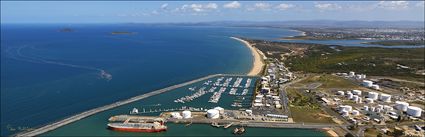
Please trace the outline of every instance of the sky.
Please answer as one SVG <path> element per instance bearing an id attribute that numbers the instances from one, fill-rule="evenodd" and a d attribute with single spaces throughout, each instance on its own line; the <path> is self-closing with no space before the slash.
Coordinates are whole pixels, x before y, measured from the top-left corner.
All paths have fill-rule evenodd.
<path id="1" fill-rule="evenodd" d="M 339 1 L 248 1 L 149 1 L 127 1 L 123 2 L 111 1 L 33 1 L 29 2 L 19 1 L 1 1 L 1 23 L 158 23 L 197 22 L 220 21 L 283 21 L 306 20 L 346 20 L 385 21 L 398 21 L 402 20 L 417 21 L 424 21 L 424 1 L 351 1 L 347 2 Z"/>

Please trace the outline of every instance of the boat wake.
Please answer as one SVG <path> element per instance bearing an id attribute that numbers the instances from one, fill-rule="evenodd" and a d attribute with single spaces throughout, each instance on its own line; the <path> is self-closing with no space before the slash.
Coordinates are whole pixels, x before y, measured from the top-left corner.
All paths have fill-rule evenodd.
<path id="1" fill-rule="evenodd" d="M 52 64 L 62 66 L 70 67 L 74 68 L 90 70 L 97 71 L 99 76 L 99 78 L 109 81 L 112 79 L 112 75 L 105 70 L 100 68 L 88 66 L 78 65 L 67 63 L 57 61 L 49 60 L 45 59 L 41 57 L 32 55 L 33 56 L 25 55 L 21 51 L 29 46 L 27 45 L 16 48 L 10 48 L 5 50 L 6 56 L 7 57 L 17 60 L 22 61 L 34 63 L 45 64 Z"/>

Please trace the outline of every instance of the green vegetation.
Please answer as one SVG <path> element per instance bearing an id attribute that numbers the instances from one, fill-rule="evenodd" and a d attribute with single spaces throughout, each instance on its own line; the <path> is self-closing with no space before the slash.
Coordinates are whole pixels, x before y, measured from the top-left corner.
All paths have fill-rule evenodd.
<path id="1" fill-rule="evenodd" d="M 289 107 L 291 111 L 292 118 L 293 118 L 295 122 L 299 122 L 318 123 L 332 123 L 333 121 L 331 117 L 327 114 L 321 110 L 319 105 L 315 103 L 312 103 L 313 101 L 311 97 L 307 96 L 305 96 L 298 92 L 302 92 L 300 91 L 296 91 L 298 90 L 291 88 L 286 89 L 287 93 L 287 94 L 290 101 L 290 105 Z"/>
<path id="2" fill-rule="evenodd" d="M 312 83 L 316 83 L 318 82 L 322 84 L 319 88 L 340 88 L 338 89 L 347 88 L 354 88 L 359 86 L 350 81 L 346 79 L 335 76 L 328 74 L 324 74 L 322 75 L 312 76 L 300 82 L 300 83 L 307 84 Z"/>
<path id="3" fill-rule="evenodd" d="M 303 56 L 293 56 L 287 59 L 286 63 L 293 71 L 299 71 L 315 73 L 330 73 L 354 71 L 357 73 L 363 73 L 369 75 L 398 77 L 409 80 L 424 81 L 425 76 L 416 73 L 417 71 L 424 70 L 424 48 L 407 49 L 393 48 L 351 47 L 331 46 L 311 46 Z M 408 67 L 404 68 L 399 66 L 397 64 Z"/>
<path id="4" fill-rule="evenodd" d="M 323 112 L 321 109 L 315 109 L 303 107 L 297 107 L 291 106 L 290 108 L 292 116 L 295 122 L 299 122 L 314 123 L 333 123 L 333 121 L 331 117 Z"/>
<path id="5" fill-rule="evenodd" d="M 365 130 L 365 134 L 364 132 L 365 137 L 378 137 L 376 136 L 380 133 L 374 128 L 368 128 L 366 129 Z"/>
<path id="6" fill-rule="evenodd" d="M 404 45 L 411 46 L 416 46 L 425 45 L 425 41 L 421 40 L 423 41 L 417 40 L 389 40 L 387 41 L 383 41 L 367 42 L 363 43 L 366 44 L 372 44 L 376 45 L 391 46 L 400 46 Z"/>

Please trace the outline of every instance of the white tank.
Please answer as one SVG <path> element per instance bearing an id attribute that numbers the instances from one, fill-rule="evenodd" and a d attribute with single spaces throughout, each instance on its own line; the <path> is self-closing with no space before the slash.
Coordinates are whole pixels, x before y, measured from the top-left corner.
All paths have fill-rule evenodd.
<path id="1" fill-rule="evenodd" d="M 211 119 L 215 119 L 219 118 L 220 114 L 219 116 L 219 111 L 215 109 L 211 109 L 207 110 L 207 117 Z"/>
<path id="2" fill-rule="evenodd" d="M 360 114 L 358 110 L 354 110 L 351 112 L 353 116 L 356 116 Z"/>
<path id="3" fill-rule="evenodd" d="M 384 102 L 391 102 L 391 95 L 387 94 L 380 94 L 380 100 Z"/>
<path id="4" fill-rule="evenodd" d="M 172 112 L 171 115 L 172 118 L 181 119 L 182 119 L 182 117 L 179 112 Z"/>
<path id="5" fill-rule="evenodd" d="M 395 108 L 398 110 L 407 111 L 407 109 L 409 105 L 409 103 L 400 101 L 396 101 L 395 104 Z"/>
<path id="6" fill-rule="evenodd" d="M 376 92 L 369 92 L 368 94 L 368 98 L 375 100 L 379 99 L 378 98 L 378 95 L 380 95 Z"/>
<path id="7" fill-rule="evenodd" d="M 350 77 L 354 77 L 355 76 L 355 72 L 351 71 L 350 70 L 349 75 Z"/>
<path id="8" fill-rule="evenodd" d="M 360 96 L 354 95 L 353 96 L 352 100 L 356 102 L 358 101 L 359 97 Z"/>
<path id="9" fill-rule="evenodd" d="M 372 89 L 379 90 L 380 89 L 379 85 L 373 84 L 371 87 Z"/>
<path id="10" fill-rule="evenodd" d="M 366 79 L 366 75 L 364 74 L 362 74 L 362 79 Z"/>
<path id="11" fill-rule="evenodd" d="M 344 92 L 345 91 L 337 91 L 338 96 L 339 95 L 343 95 L 341 96 L 345 95 Z"/>
<path id="12" fill-rule="evenodd" d="M 339 105 L 340 111 L 340 112 L 344 111 L 344 110 L 349 112 L 352 111 L 352 106 L 346 105 L 341 105 L 340 107 Z"/>
<path id="13" fill-rule="evenodd" d="M 362 85 L 366 87 L 372 87 L 373 83 L 372 81 L 368 80 L 363 80 Z"/>
<path id="14" fill-rule="evenodd" d="M 361 95 L 362 91 L 358 90 L 354 90 L 351 92 L 355 95 Z"/>
<path id="15" fill-rule="evenodd" d="M 366 98 L 365 102 L 369 104 L 374 103 L 374 100 L 370 98 Z"/>
<path id="16" fill-rule="evenodd" d="M 412 106 L 408 106 L 407 110 L 407 114 L 414 117 L 420 117 L 422 112 L 422 109 L 418 107 Z"/>
<path id="17" fill-rule="evenodd" d="M 369 111 L 369 106 L 365 106 L 362 108 L 366 111 Z"/>
<path id="18" fill-rule="evenodd" d="M 358 79 L 362 79 L 362 75 L 361 74 L 357 74 L 355 78 Z"/>
<path id="19" fill-rule="evenodd" d="M 183 111 L 182 114 L 184 119 L 187 119 L 193 117 L 191 115 L 191 111 L 185 110 L 187 111 Z"/>
<path id="20" fill-rule="evenodd" d="M 356 103 L 362 103 L 362 98 L 360 96 L 358 100 Z"/>
<path id="21" fill-rule="evenodd" d="M 348 116 L 349 114 L 350 113 L 346 110 L 342 110 L 341 113 L 342 116 Z"/>
<path id="22" fill-rule="evenodd" d="M 220 114 L 224 114 L 224 108 L 220 107 L 215 107 L 214 109 L 218 110 Z"/>
<path id="23" fill-rule="evenodd" d="M 352 99 L 353 98 L 353 94 L 351 93 L 347 93 L 347 97 L 348 99 Z"/>

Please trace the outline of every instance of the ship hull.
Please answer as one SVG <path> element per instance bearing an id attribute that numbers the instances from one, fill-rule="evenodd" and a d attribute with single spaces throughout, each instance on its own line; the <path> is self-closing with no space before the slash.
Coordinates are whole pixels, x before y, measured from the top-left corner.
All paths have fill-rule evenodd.
<path id="1" fill-rule="evenodd" d="M 166 128 L 160 129 L 147 129 L 133 128 L 117 127 L 108 126 L 108 129 L 116 131 L 131 132 L 159 132 L 166 131 Z"/>

